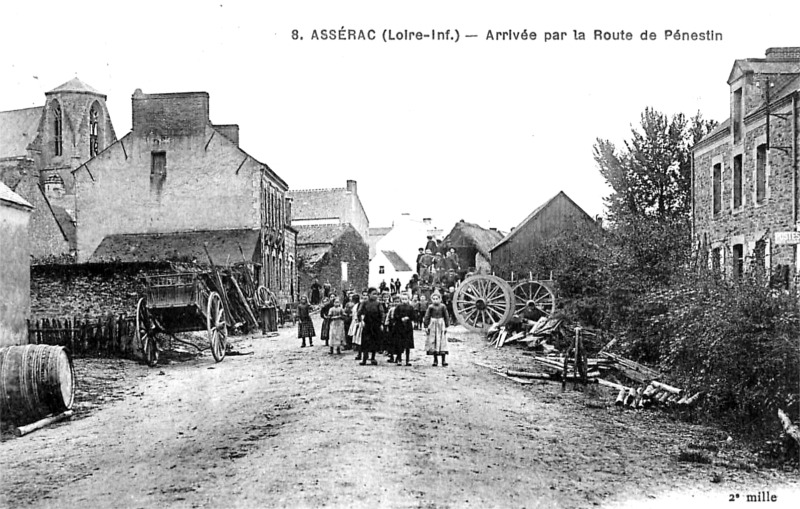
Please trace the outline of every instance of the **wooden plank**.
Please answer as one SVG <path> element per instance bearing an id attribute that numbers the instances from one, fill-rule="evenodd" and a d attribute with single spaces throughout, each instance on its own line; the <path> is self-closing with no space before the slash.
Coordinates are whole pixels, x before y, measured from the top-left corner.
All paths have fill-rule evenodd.
<path id="1" fill-rule="evenodd" d="M 73 414 L 73 410 L 68 410 L 55 416 L 47 417 L 33 423 L 15 428 L 13 433 L 18 437 L 20 437 L 54 423 L 71 418 Z"/>

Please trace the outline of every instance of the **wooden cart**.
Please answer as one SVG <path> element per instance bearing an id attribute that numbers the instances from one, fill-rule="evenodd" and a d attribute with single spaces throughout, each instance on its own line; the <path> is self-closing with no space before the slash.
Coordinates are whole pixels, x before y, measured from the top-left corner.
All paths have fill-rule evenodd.
<path id="1" fill-rule="evenodd" d="M 159 352 L 158 335 L 163 334 L 169 335 L 178 342 L 185 343 L 202 350 L 206 349 L 174 336 L 178 332 L 206 331 L 211 351 L 215 361 L 220 362 L 225 356 L 228 345 L 227 340 L 228 331 L 223 300 L 217 292 L 210 291 L 204 279 L 208 273 L 185 273 L 145 276 L 146 288 L 146 296 L 139 300 L 136 307 L 136 322 L 135 337 L 143 352 L 146 362 L 152 366 L 157 364 Z"/>
<path id="2" fill-rule="evenodd" d="M 530 279 L 518 281 L 507 282 L 499 277 L 487 275 L 474 275 L 465 279 L 456 290 L 453 301 L 453 310 L 458 322 L 468 329 L 477 332 L 485 332 L 493 325 L 504 325 L 513 315 L 519 313 L 532 300 L 548 317 L 555 309 L 556 300 L 552 287 L 552 281 Z"/>

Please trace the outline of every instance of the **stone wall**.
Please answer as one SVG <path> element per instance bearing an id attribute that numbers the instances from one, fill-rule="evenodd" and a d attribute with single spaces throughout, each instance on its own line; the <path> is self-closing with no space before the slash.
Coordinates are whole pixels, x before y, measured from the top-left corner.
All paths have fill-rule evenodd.
<path id="1" fill-rule="evenodd" d="M 92 318 L 119 314 L 133 316 L 138 299 L 144 296 L 145 286 L 141 276 L 162 273 L 169 270 L 167 266 L 152 264 L 136 265 L 109 264 L 105 265 L 43 265 L 31 267 L 31 319 L 65 317 Z"/>
<path id="2" fill-rule="evenodd" d="M 332 288 L 340 292 L 341 290 L 342 271 L 341 262 L 348 262 L 348 280 L 345 284 L 345 288 L 352 287 L 356 292 L 367 288 L 369 273 L 369 248 L 359 233 L 351 226 L 331 244 L 326 254 L 313 266 L 298 271 L 300 282 L 300 295 L 308 295 L 313 280 L 317 278 L 321 284 L 330 283 Z M 298 246 L 298 252 L 302 257 L 302 246 Z"/>

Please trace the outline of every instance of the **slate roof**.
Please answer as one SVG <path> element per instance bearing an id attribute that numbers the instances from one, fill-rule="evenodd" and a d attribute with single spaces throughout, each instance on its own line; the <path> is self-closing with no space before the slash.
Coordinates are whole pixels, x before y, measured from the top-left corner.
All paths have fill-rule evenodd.
<path id="1" fill-rule="evenodd" d="M 589 221 L 594 222 L 594 220 L 579 206 L 561 190 L 557 195 L 548 200 L 538 207 L 521 222 L 517 227 L 491 248 L 492 252 L 520 232 L 526 224 L 535 219 L 538 214 L 556 200 L 560 196 L 562 196 L 567 200 L 575 207 L 583 213 Z"/>
<path id="2" fill-rule="evenodd" d="M 90 93 L 106 97 L 105 95 L 79 79 L 76 77 L 67 82 L 46 93 L 46 94 L 50 94 L 63 92 L 67 92 Z"/>
<path id="3" fill-rule="evenodd" d="M 237 229 L 235 230 L 213 230 L 167 233 L 135 234 L 118 234 L 105 237 L 90 258 L 88 263 L 97 263 L 115 261 L 134 263 L 158 261 L 181 261 L 196 260 L 201 264 L 207 264 L 208 260 L 204 248 L 205 242 L 215 265 L 223 266 L 241 261 L 240 245 L 250 260 L 256 260 L 260 245 L 260 230 Z"/>
<path id="4" fill-rule="evenodd" d="M 27 156 L 27 147 L 36 137 L 38 133 L 38 129 L 42 114 L 43 106 L 0 112 L 0 158 Z"/>
<path id="5" fill-rule="evenodd" d="M 330 224 L 328 225 L 299 225 L 295 226 L 298 232 L 296 241 L 298 245 L 320 244 L 332 244 L 349 228 L 353 227 L 348 224 Z"/>
<path id="6" fill-rule="evenodd" d="M 382 252 L 392 265 L 396 272 L 407 272 L 412 271 L 411 267 L 405 262 L 401 256 L 394 251 L 388 250 L 382 250 Z"/>
<path id="7" fill-rule="evenodd" d="M 0 183 L 0 201 L 7 202 L 17 206 L 19 206 L 31 209 L 33 208 L 31 204 L 17 194 L 13 192 L 10 188 L 1 182 Z"/>

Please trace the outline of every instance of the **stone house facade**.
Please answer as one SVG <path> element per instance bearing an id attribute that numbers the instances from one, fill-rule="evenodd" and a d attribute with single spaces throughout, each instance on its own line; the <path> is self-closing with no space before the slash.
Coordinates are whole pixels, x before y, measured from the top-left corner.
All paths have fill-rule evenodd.
<path id="1" fill-rule="evenodd" d="M 764 270 L 777 286 L 788 287 L 797 275 L 798 249 L 798 156 L 798 92 L 800 88 L 800 47 L 768 48 L 765 58 L 749 58 L 735 61 L 728 79 L 730 90 L 730 117 L 693 147 L 692 198 L 692 236 L 699 262 L 735 278 L 752 269 Z"/>
<path id="2" fill-rule="evenodd" d="M 341 225 L 309 225 L 297 227 L 297 251 L 300 295 L 309 294 L 311 285 L 316 278 L 321 285 L 327 283 L 341 296 L 341 290 L 351 288 L 357 291 L 367 288 L 369 277 L 369 247 L 360 234 L 351 224 Z"/>
<path id="3" fill-rule="evenodd" d="M 102 252 L 115 253 L 119 245 L 140 246 L 143 234 L 155 239 L 160 235 L 203 232 L 229 239 L 234 231 L 248 230 L 256 234 L 237 237 L 247 239 L 241 249 L 250 260 L 260 265 L 259 281 L 273 291 L 289 291 L 296 278 L 293 245 L 295 232 L 289 227 L 291 215 L 286 198 L 288 186 L 269 166 L 255 159 L 238 146 L 238 125 L 212 125 L 209 115 L 209 94 L 202 92 L 148 94 L 136 89 L 132 97 L 132 131 L 72 171 L 76 200 L 76 240 L 78 262 L 112 262 L 94 254 L 105 241 Z M 220 265 L 242 260 L 237 247 L 232 245 L 233 255 L 213 262 Z M 170 253 L 181 255 L 171 248 Z"/>

